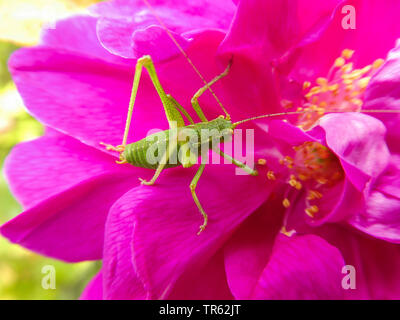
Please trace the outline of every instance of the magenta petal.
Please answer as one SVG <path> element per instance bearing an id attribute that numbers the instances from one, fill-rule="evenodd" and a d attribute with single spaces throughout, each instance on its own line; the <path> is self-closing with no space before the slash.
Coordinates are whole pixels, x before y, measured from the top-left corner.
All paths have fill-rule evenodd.
<path id="1" fill-rule="evenodd" d="M 226 38 L 223 45 L 223 50 L 246 55 L 249 58 L 259 62 L 260 67 L 271 68 L 271 63 L 276 66 L 278 71 L 288 72 L 298 54 L 298 49 L 319 39 L 321 35 L 332 21 L 334 11 L 340 0 L 331 0 L 322 2 L 313 0 L 309 1 L 289 1 L 285 0 L 267 1 L 249 0 L 251 1 L 240 1 L 235 18 Z"/>
<path id="2" fill-rule="evenodd" d="M 83 144 L 77 140 L 52 130 L 47 130 L 46 135 L 33 141 L 19 144 L 15 147 L 6 159 L 5 170 L 6 176 L 13 194 L 23 204 L 25 208 L 31 207 L 39 202 L 68 189 L 87 179 L 104 174 L 108 174 L 112 173 L 121 175 L 127 175 L 132 174 L 135 170 L 115 164 L 115 158 Z"/>
<path id="3" fill-rule="evenodd" d="M 138 187 L 126 195 L 116 202 L 111 211 L 107 223 L 103 262 L 103 266 L 105 281 L 105 299 L 145 299 L 149 297 L 137 275 L 133 259 L 132 243 L 133 239 L 134 219 L 130 207 L 136 203 L 146 201 L 144 197 L 139 195 L 145 187 Z M 185 273 L 184 277 L 179 280 L 172 291 L 168 299 L 209 299 L 213 297 L 216 299 L 232 299 L 231 295 L 225 279 L 222 255 L 219 254 L 210 259 L 205 266 L 194 266 Z M 130 200 L 130 194 L 136 194 L 134 201 Z M 154 210 L 147 214 L 157 214 Z M 168 179 L 166 183 L 173 182 Z"/>
<path id="4" fill-rule="evenodd" d="M 223 50 L 238 53 L 244 53 L 266 65 L 270 63 L 272 57 L 276 58 L 288 48 L 298 32 L 298 22 L 296 18 L 296 8 L 286 0 L 268 1 L 248 0 L 250 1 L 240 1 L 237 10 L 233 23 L 223 44 Z M 263 59 L 260 58 L 264 55 Z"/>
<path id="5" fill-rule="evenodd" d="M 117 66 L 92 57 L 85 57 L 80 54 L 52 48 L 30 48 L 28 49 L 21 49 L 12 55 L 9 62 L 10 71 L 27 107 L 36 118 L 47 125 L 69 134 L 90 145 L 100 148 L 99 142 L 103 141 L 112 144 L 118 144 L 123 134 L 124 120 L 126 116 L 126 108 L 128 104 L 131 78 L 126 69 Z M 67 89 L 68 94 L 64 94 Z"/>
<path id="6" fill-rule="evenodd" d="M 127 62 L 123 59 L 110 53 L 104 49 L 98 40 L 96 30 L 97 18 L 92 17 L 90 16 L 80 15 L 57 21 L 55 26 L 44 30 L 41 37 L 41 44 L 47 47 L 51 47 L 72 52 L 80 53 L 84 53 L 88 56 L 106 61 L 110 63 L 122 64 L 123 65 Z"/>
<path id="7" fill-rule="evenodd" d="M 151 1 L 152 12 L 143 1 L 135 0 L 115 0 L 98 4 L 92 7 L 91 11 L 100 17 L 97 29 L 99 38 L 104 47 L 112 53 L 127 58 L 138 58 L 144 54 L 151 54 L 155 60 L 165 59 L 180 52 L 161 26 L 155 15 L 156 14 L 161 18 L 163 22 L 184 48 L 188 46 L 191 36 L 184 37 L 185 33 L 189 33 L 199 29 L 215 29 L 226 30 L 229 26 L 234 10 L 234 6 L 230 0 L 222 0 L 214 1 L 206 0 L 193 2 L 185 0 L 177 1 Z M 153 26 L 158 30 L 155 38 Z M 138 33 L 142 34 L 138 40 L 137 36 Z M 160 46 L 166 49 L 163 53 Z M 146 38 L 148 42 L 142 40 Z"/>
<path id="8" fill-rule="evenodd" d="M 112 207 L 106 223 L 103 260 L 104 288 L 104 299 L 120 299 L 124 300 L 133 299 L 145 299 L 147 295 L 140 280 L 138 279 L 133 263 L 133 255 L 132 248 L 134 221 L 133 216 L 120 209 L 130 204 L 126 202 L 126 195 L 123 195 Z M 133 191 L 142 187 L 137 187 L 130 192 L 135 192 Z"/>
<path id="9" fill-rule="evenodd" d="M 375 239 L 370 237 L 349 232 L 348 228 L 343 228 L 336 225 L 327 225 L 318 230 L 319 234 L 325 238 L 330 243 L 339 249 L 348 265 L 354 266 L 356 272 L 355 283 L 357 288 L 345 290 L 346 298 L 353 299 L 400 299 L 400 250 L 398 245 Z"/>
<path id="10" fill-rule="evenodd" d="M 384 110 L 400 110 L 399 106 L 400 92 L 399 88 L 400 84 L 400 41 L 398 41 L 395 48 L 390 52 L 385 63 L 378 72 L 372 79 L 366 90 L 363 109 Z M 384 123 L 387 129 L 387 139 L 389 148 L 394 152 L 400 153 L 399 141 L 400 135 L 398 128 L 400 121 L 400 114 L 392 113 L 390 114 L 373 114 Z"/>
<path id="11" fill-rule="evenodd" d="M 270 257 L 275 238 L 282 226 L 283 207 L 280 201 L 273 201 L 269 200 L 247 219 L 232 236 L 225 246 L 224 252 L 225 258 L 225 265 L 229 286 L 233 294 L 236 299 L 249 299 Z"/>
<path id="12" fill-rule="evenodd" d="M 394 45 L 396 40 L 400 35 L 400 28 L 397 22 L 397 13 L 400 8 L 397 0 L 391 0 L 383 2 L 379 0 L 353 0 L 351 1 L 341 1 L 336 8 L 333 18 L 324 32 L 320 34 L 318 40 L 303 48 L 300 58 L 297 62 L 296 67 L 291 74 L 297 81 L 311 80 L 317 77 L 326 76 L 335 59 L 340 56 L 342 50 L 346 48 L 356 50 L 353 59 L 356 68 L 363 67 L 371 63 L 376 59 L 385 57 L 387 53 Z M 354 6 L 356 13 L 356 30 L 342 28 L 342 21 L 345 16 L 342 12 L 342 8 L 346 5 L 350 5 Z"/>
<path id="13" fill-rule="evenodd" d="M 140 57 L 147 54 L 151 54 L 153 61 L 158 61 L 170 58 L 176 54 L 180 54 L 180 53 L 177 47 L 172 41 L 169 36 L 162 27 L 152 25 L 142 30 L 136 30 L 133 34 L 133 45 L 132 49 L 135 53 L 135 56 Z M 177 34 L 173 34 L 175 39 L 184 50 L 188 47 L 189 43 L 186 39 Z"/>
<path id="14" fill-rule="evenodd" d="M 299 25 L 301 29 L 302 35 L 306 34 L 318 26 L 322 26 L 326 21 L 330 21 L 332 15 L 339 4 L 345 2 L 342 0 L 328 0 L 323 2 L 316 0 L 301 0 L 296 2 L 298 13 Z"/>
<path id="15" fill-rule="evenodd" d="M 255 288 L 253 294 L 253 299 L 341 299 L 344 293 L 341 285 L 342 275 L 341 270 L 344 265 L 344 261 L 342 256 L 338 249 L 329 244 L 321 238 L 313 235 L 303 235 L 288 237 L 280 233 L 277 238 L 269 261 L 260 277 L 258 284 Z"/>
<path id="16" fill-rule="evenodd" d="M 182 299 L 187 300 L 232 300 L 233 297 L 227 282 L 224 265 L 224 260 L 222 251 L 218 251 L 204 266 L 198 267 L 194 265 L 179 279 L 167 299 L 178 300 Z"/>
<path id="17" fill-rule="evenodd" d="M 285 121 L 277 120 L 273 120 L 266 123 L 259 123 L 259 127 L 270 134 L 274 139 L 283 141 L 291 146 L 297 146 L 302 144 L 308 141 L 315 141 L 321 143 L 323 143 L 325 139 L 325 134 L 324 136 L 323 131 L 318 138 L 314 131 L 312 136 L 307 132 L 305 132 L 300 128 Z"/>
<path id="18" fill-rule="evenodd" d="M 398 23 L 398 17 L 397 13 L 400 9 L 400 3 L 396 0 L 388 0 L 383 2 L 379 0 L 358 0 L 356 1 L 345 1 L 348 3 L 354 5 L 357 13 L 357 26 L 355 32 L 348 33 L 347 30 L 337 30 L 346 36 L 345 41 L 347 45 L 356 50 L 355 57 L 359 66 L 364 66 L 370 63 L 377 58 L 384 58 L 388 51 L 392 49 L 400 35 L 400 27 Z M 326 41 L 329 41 L 327 37 Z"/>
<path id="19" fill-rule="evenodd" d="M 100 19 L 98 27 L 99 38 L 103 46 L 113 54 L 126 58 L 139 58 L 144 55 L 151 54 L 153 60 L 158 61 L 170 58 L 179 53 L 179 49 L 171 40 L 163 28 L 155 25 L 151 25 L 141 28 L 137 28 L 136 24 L 127 22 L 126 20 L 108 19 Z M 182 48 L 186 49 L 189 44 L 188 40 L 171 31 L 171 33 Z"/>
<path id="20" fill-rule="evenodd" d="M 105 221 L 109 210 L 113 203 L 123 194 L 133 186 L 137 185 L 136 178 L 133 183 L 131 176 L 123 178 L 114 174 L 108 174 L 91 178 L 80 183 L 72 188 L 53 196 L 22 213 L 4 225 L 0 229 L 1 234 L 13 242 L 44 255 L 71 262 L 86 260 L 96 260 L 102 257 Z"/>
<path id="21" fill-rule="evenodd" d="M 82 293 L 80 297 L 80 300 L 102 300 L 103 298 L 103 283 L 102 270 L 100 270 L 90 281 Z"/>
<path id="22" fill-rule="evenodd" d="M 349 222 L 358 229 L 377 238 L 397 243 L 400 243 L 400 163 L 400 157 L 393 157 L 392 161 L 385 172 L 380 176 L 366 200 L 366 204 L 362 211 L 358 211 Z"/>
<path id="23" fill-rule="evenodd" d="M 137 188 L 129 192 L 114 206 L 114 210 L 121 211 L 120 215 L 134 215 L 135 223 L 133 242 L 134 264 L 139 278 L 143 281 L 145 289 L 149 292 L 149 298 L 167 298 L 179 278 L 185 273 L 206 265 L 210 258 L 220 247 L 223 241 L 235 227 L 257 208 L 268 197 L 269 187 L 262 177 L 244 176 L 235 176 L 232 166 L 215 166 L 209 165 L 200 180 L 197 191 L 200 200 L 209 216 L 209 223 L 206 229 L 201 235 L 197 236 L 198 229 L 203 221 L 191 196 L 189 188 L 191 177 L 166 173 L 162 176 L 156 185 Z M 185 171 L 194 177 L 194 169 Z M 176 170 L 176 174 L 186 172 L 182 170 Z"/>
<path id="24" fill-rule="evenodd" d="M 385 140 L 386 129 L 382 122 L 372 117 L 358 113 L 350 113 L 346 114 L 329 114 L 320 119 L 320 126 L 325 130 L 327 146 L 340 158 L 347 177 L 352 181 L 354 185 L 362 190 L 366 182 L 367 177 L 374 179 L 385 169 L 388 163 L 390 155 Z"/>

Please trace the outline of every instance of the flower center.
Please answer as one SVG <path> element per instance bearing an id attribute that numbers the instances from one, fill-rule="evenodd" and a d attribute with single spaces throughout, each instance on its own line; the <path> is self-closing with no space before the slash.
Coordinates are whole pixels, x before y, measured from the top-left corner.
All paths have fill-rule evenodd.
<path id="1" fill-rule="evenodd" d="M 382 65 L 384 61 L 383 59 L 377 59 L 370 65 L 368 65 L 361 69 L 354 69 L 351 61 L 354 51 L 345 48 L 340 56 L 335 61 L 330 69 L 326 78 L 321 77 L 316 80 L 316 84 L 312 86 L 312 82 L 306 81 L 303 84 L 303 91 L 304 97 L 302 102 L 297 107 L 297 111 L 304 111 L 305 113 L 300 115 L 296 125 L 304 130 L 308 130 L 315 126 L 317 121 L 326 113 L 333 112 L 356 112 L 361 110 L 365 90 L 371 78 Z M 284 107 L 289 108 L 296 106 L 292 101 L 284 100 L 282 103 Z"/>
<path id="2" fill-rule="evenodd" d="M 285 182 L 297 191 L 304 189 L 308 192 L 305 201 L 305 213 L 310 217 L 314 218 L 320 210 L 318 204 L 323 196 L 324 191 L 333 186 L 344 178 L 344 173 L 339 160 L 334 153 L 324 146 L 317 142 L 311 142 L 309 141 L 293 148 L 296 152 L 294 158 L 287 156 L 279 161 L 290 170 L 290 176 Z M 285 208 L 291 207 L 291 202 L 287 195 L 291 194 L 295 198 L 291 188 L 287 191 L 282 203 Z M 270 180 L 275 180 L 276 178 L 273 172 L 269 171 L 266 177 Z"/>
<path id="3" fill-rule="evenodd" d="M 330 112 L 359 112 L 362 108 L 365 91 L 372 77 L 384 63 L 384 59 L 377 59 L 371 64 L 359 69 L 354 69 L 352 59 L 354 51 L 345 48 L 340 56 L 335 60 L 326 77 L 317 78 L 314 85 L 309 81 L 303 82 L 303 98 L 299 101 L 282 100 L 282 106 L 288 109 L 293 108 L 303 112 L 298 118 L 295 124 L 305 131 L 312 129 L 323 115 Z M 326 147 L 319 143 L 310 141 L 294 147 L 295 153 L 294 158 L 287 156 L 279 161 L 289 169 L 289 178 L 284 180 L 291 188 L 287 188 L 282 204 L 287 209 L 283 227 L 281 232 L 290 236 L 294 230 L 287 232 L 286 227 L 286 221 L 292 206 L 292 201 L 296 201 L 296 193 L 300 190 L 306 190 L 305 205 L 305 214 L 312 218 L 324 215 L 328 205 L 322 200 L 324 193 L 344 179 L 344 172 L 337 156 Z M 282 180 L 272 171 L 268 171 L 267 176 L 268 180 Z M 265 161 L 260 161 L 259 165 L 265 165 Z"/>
<path id="4" fill-rule="evenodd" d="M 309 180 L 313 180 L 321 184 L 332 184 L 343 178 L 344 174 L 340 163 L 335 154 L 326 147 L 316 142 L 305 142 L 305 143 L 294 148 L 296 154 L 293 163 L 293 168 L 299 179 L 304 181 Z"/>

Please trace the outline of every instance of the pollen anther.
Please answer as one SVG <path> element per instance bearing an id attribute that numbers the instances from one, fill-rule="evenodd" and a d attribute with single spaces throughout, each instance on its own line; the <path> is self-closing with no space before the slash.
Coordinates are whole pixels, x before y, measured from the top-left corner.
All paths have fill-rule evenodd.
<path id="1" fill-rule="evenodd" d="M 307 198 L 307 200 L 321 199 L 322 198 L 322 194 L 320 192 L 313 190 L 309 190 Z"/>
<path id="2" fill-rule="evenodd" d="M 342 52 L 342 57 L 344 57 L 346 59 L 351 59 L 352 55 L 353 57 L 354 51 L 355 50 L 345 49 Z"/>
<path id="3" fill-rule="evenodd" d="M 380 68 L 383 65 L 384 61 L 383 59 L 378 59 L 374 61 L 372 65 L 373 68 L 376 69 Z"/>
<path id="4" fill-rule="evenodd" d="M 262 159 L 258 159 L 257 163 L 260 165 L 266 165 L 267 162 L 266 159 L 260 158 Z"/>
<path id="5" fill-rule="evenodd" d="M 318 213 L 319 209 L 316 205 L 312 205 L 314 206 L 308 207 L 309 208 L 305 209 L 305 213 L 312 218 L 314 218 L 316 213 Z"/>
<path id="6" fill-rule="evenodd" d="M 286 198 L 285 198 L 282 203 L 285 208 L 289 208 L 290 206 L 290 201 Z"/>
<path id="7" fill-rule="evenodd" d="M 276 180 L 276 179 L 275 175 L 273 171 L 268 171 L 267 174 L 267 178 L 270 180 Z"/>

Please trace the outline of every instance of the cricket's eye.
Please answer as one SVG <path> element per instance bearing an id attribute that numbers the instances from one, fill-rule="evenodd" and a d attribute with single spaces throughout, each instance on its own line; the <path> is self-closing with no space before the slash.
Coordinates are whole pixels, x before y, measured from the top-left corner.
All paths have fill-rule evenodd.
<path id="1" fill-rule="evenodd" d="M 286 108 L 290 108 L 297 107 L 297 111 L 305 111 L 305 113 L 299 116 L 297 123 L 298 126 L 305 130 L 310 130 L 325 113 L 334 112 L 356 112 L 361 110 L 365 90 L 368 85 L 371 78 L 382 65 L 385 61 L 382 59 L 377 59 L 372 64 L 359 69 L 354 69 L 351 61 L 354 51 L 345 48 L 340 56 L 335 60 L 326 77 L 321 77 L 315 80 L 316 83 L 313 87 L 311 82 L 307 81 L 303 83 L 304 100 L 300 105 L 288 100 L 283 100 L 282 105 Z"/>

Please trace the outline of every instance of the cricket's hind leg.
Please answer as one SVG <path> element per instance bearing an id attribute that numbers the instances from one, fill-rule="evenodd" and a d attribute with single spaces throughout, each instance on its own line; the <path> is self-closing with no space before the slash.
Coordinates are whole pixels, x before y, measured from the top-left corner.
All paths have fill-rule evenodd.
<path id="1" fill-rule="evenodd" d="M 205 164 L 201 164 L 193 179 L 190 184 L 190 188 L 193 199 L 195 203 L 203 217 L 203 223 L 200 227 L 200 229 L 198 233 L 197 232 L 198 236 L 206 227 L 208 222 L 208 216 L 202 207 L 202 206 L 196 194 L 196 190 L 197 184 L 204 170 L 205 166 Z"/>
<path id="2" fill-rule="evenodd" d="M 169 123 L 170 127 L 173 127 L 175 122 L 177 127 L 182 127 L 185 125 L 182 117 L 177 108 L 178 107 L 176 101 L 171 99 L 171 97 L 166 94 L 161 84 L 159 79 L 152 59 L 149 55 L 145 55 L 137 60 L 129 105 L 123 138 L 122 145 L 126 145 L 131 123 L 133 110 L 137 95 L 142 72 L 143 68 L 146 69 L 150 77 L 151 81 L 159 96 L 163 106 L 167 119 Z"/>

